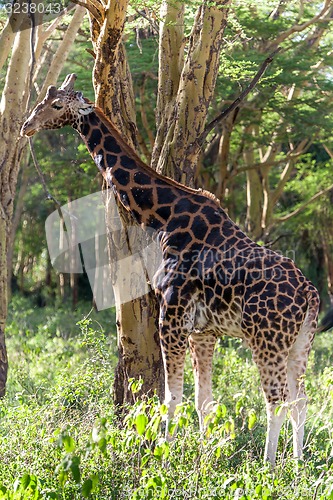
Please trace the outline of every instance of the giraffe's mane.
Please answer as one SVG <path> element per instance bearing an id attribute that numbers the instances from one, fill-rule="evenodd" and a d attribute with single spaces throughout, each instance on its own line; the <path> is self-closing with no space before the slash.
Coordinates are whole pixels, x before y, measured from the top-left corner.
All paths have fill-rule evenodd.
<path id="1" fill-rule="evenodd" d="M 109 130 L 116 140 L 122 149 L 127 154 L 136 161 L 136 163 L 152 177 L 160 179 L 164 181 L 168 184 L 184 191 L 188 193 L 194 194 L 201 195 L 213 201 L 220 207 L 220 200 L 212 193 L 206 190 L 200 189 L 202 188 L 197 189 L 191 188 L 157 172 L 143 161 L 138 155 L 132 147 L 123 139 L 121 134 L 117 127 L 108 119 L 100 107 L 94 105 L 94 110 L 101 120 Z"/>

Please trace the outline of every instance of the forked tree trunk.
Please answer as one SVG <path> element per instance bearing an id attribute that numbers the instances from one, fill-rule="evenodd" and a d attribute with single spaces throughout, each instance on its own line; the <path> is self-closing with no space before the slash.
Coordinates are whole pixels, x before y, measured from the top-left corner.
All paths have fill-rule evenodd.
<path id="1" fill-rule="evenodd" d="M 196 141 L 204 129 L 209 105 L 213 95 L 219 63 L 219 57 L 223 33 L 226 22 L 228 0 L 220 0 L 209 6 L 205 2 L 199 7 L 192 32 L 187 58 L 184 65 L 184 2 L 173 2 L 163 1 L 161 11 L 158 100 L 156 114 L 158 131 L 153 154 L 152 167 L 165 174 L 189 185 L 194 185 L 194 175 L 201 150 Z M 115 123 L 131 145 L 136 146 L 135 108 L 130 74 L 122 41 L 122 36 L 128 0 L 110 3 L 106 11 L 96 3 L 88 0 L 91 22 L 91 30 L 95 54 L 94 83 L 97 103 Z M 116 404 L 120 405 L 133 400 L 128 385 L 129 378 L 142 378 L 144 382 L 140 395 L 156 391 L 161 397 L 163 392 L 163 369 L 157 329 L 157 319 L 158 309 L 155 297 L 151 293 L 124 305 L 119 298 L 116 305 L 117 317 L 119 360 L 115 375 L 114 396 Z M 113 237 L 109 248 L 114 262 L 121 258 L 121 244 Z M 113 275 L 118 273 L 117 265 L 113 264 Z M 122 292 L 115 287 L 116 298 Z M 132 288 L 132 282 L 125 285 Z M 124 281 L 132 279 L 128 275 Z M 107 227 L 112 230 L 110 222 Z"/>
<path id="2" fill-rule="evenodd" d="M 132 224 L 129 215 L 119 206 L 119 210 L 124 226 L 120 234 L 114 234 L 112 230 L 112 221 L 114 205 L 113 200 L 105 203 L 112 277 L 116 302 L 116 317 L 119 358 L 115 373 L 114 386 L 114 402 L 119 409 L 125 404 L 133 402 L 133 395 L 129 387 L 129 379 L 143 380 L 138 396 L 151 395 L 155 392 L 163 399 L 164 372 L 159 342 L 157 319 L 158 308 L 156 299 L 152 291 L 141 296 L 138 289 L 138 298 L 125 302 L 122 298 L 124 289 L 133 291 L 137 286 L 135 272 L 130 273 L 118 280 L 119 265 L 124 255 L 123 249 L 130 239 L 126 229 Z M 125 50 L 122 43 L 122 36 L 128 1 L 123 0 L 118 2 L 110 2 L 102 21 L 90 13 L 93 45 L 96 56 L 93 74 L 96 102 L 117 127 L 130 145 L 135 149 L 137 145 L 133 88 Z"/>
<path id="3" fill-rule="evenodd" d="M 153 153 L 152 164 L 156 170 L 189 186 L 194 186 L 194 179 L 201 152 L 201 145 L 198 140 L 204 131 L 210 104 L 214 94 L 216 79 L 220 62 L 220 55 L 230 0 L 219 0 L 211 3 L 203 2 L 198 8 L 189 41 L 186 59 L 179 70 L 179 66 L 183 57 L 183 41 L 179 32 L 177 37 L 166 36 L 170 28 L 170 20 L 166 18 L 167 23 L 162 23 L 161 32 L 162 39 L 160 45 L 160 80 L 165 84 L 159 90 L 165 97 L 158 100 L 157 117 L 162 116 L 162 120 L 157 124 L 158 132 Z M 178 26 L 182 7 L 175 11 L 174 3 L 164 1 L 162 7 L 172 20 L 174 27 Z M 178 39 L 178 46 L 175 51 L 174 44 Z M 179 77 L 178 87 L 174 88 Z M 177 67 L 177 71 L 170 70 Z M 170 76 L 166 73 L 168 69 Z"/>

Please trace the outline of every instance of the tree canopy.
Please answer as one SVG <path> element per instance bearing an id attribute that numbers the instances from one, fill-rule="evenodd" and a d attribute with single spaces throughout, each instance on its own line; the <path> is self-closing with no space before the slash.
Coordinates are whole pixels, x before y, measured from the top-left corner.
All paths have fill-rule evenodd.
<path id="1" fill-rule="evenodd" d="M 331 23 L 333 12 L 330 2 L 256 2 L 244 1 L 231 4 L 226 28 L 223 35 L 215 91 L 208 104 L 206 122 L 202 122 L 200 133 L 194 122 L 186 128 L 196 130 L 190 145 L 201 133 L 202 145 L 195 153 L 195 177 L 191 182 L 216 194 L 233 219 L 258 241 L 262 241 L 286 252 L 294 252 L 295 259 L 311 273 L 325 294 L 333 278 L 330 274 L 331 265 L 330 196 L 332 180 L 332 48 Z M 176 2 L 130 2 L 125 19 L 123 46 L 129 65 L 135 98 L 133 121 L 137 129 L 137 146 L 144 159 L 155 167 L 168 172 L 167 164 L 172 155 L 162 141 L 166 133 L 171 134 L 170 124 L 176 127 L 174 94 L 178 88 L 188 51 L 195 42 L 191 31 L 199 2 L 188 3 Z M 35 147 L 50 188 L 61 201 L 91 192 L 94 174 L 83 148 L 73 134 L 50 134 L 43 131 L 36 141 Z M 24 214 L 19 225 L 15 246 L 14 268 L 18 271 L 23 262 L 33 253 L 35 262 L 45 253 L 45 243 L 42 238 L 23 236 L 38 224 L 42 232 L 43 218 L 33 205 L 44 206 L 44 212 L 53 210 L 52 203 L 45 201 L 43 191 L 35 185 L 36 175 L 32 170 L 25 181 L 22 172 L 21 181 L 28 182 L 23 207 Z M 80 89 L 92 99 L 91 71 L 94 60 L 89 35 L 88 19 L 85 19 L 65 61 L 59 78 L 73 70 L 77 73 Z M 277 47 L 281 48 L 254 89 L 227 116 L 209 131 L 207 125 L 231 105 L 251 82 L 263 62 Z M 59 25 L 47 43 L 47 51 L 54 53 L 63 41 L 63 25 Z M 184 152 L 172 163 L 177 165 L 179 178 L 186 179 L 186 168 L 180 158 L 190 158 Z M 42 87 L 47 66 L 41 61 L 37 85 Z M 322 255 L 316 277 L 311 265 L 318 252 Z M 158 61 L 162 56 L 165 64 L 172 62 L 173 74 L 161 65 L 159 74 Z M 183 88 L 191 100 L 196 90 Z M 199 121 L 198 108 L 192 103 L 195 119 Z M 7 69 L 6 63 L 2 69 L 3 77 Z M 306 238 L 305 249 L 300 243 Z M 30 267 L 22 265 L 28 274 Z M 70 194 L 67 180 L 70 175 Z"/>

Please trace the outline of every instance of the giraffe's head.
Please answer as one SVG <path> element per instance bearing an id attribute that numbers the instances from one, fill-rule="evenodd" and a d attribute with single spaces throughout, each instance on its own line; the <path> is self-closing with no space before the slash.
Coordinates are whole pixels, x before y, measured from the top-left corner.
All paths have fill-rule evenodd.
<path id="1" fill-rule="evenodd" d="M 36 132 L 42 129 L 53 129 L 60 128 L 66 125 L 77 127 L 83 115 L 89 114 L 93 109 L 93 105 L 83 97 L 82 93 L 74 91 L 74 83 L 76 79 L 76 74 L 68 75 L 58 90 L 55 86 L 48 87 L 47 93 L 43 101 L 34 108 L 29 117 L 22 126 L 21 131 L 21 136 L 31 136 Z"/>

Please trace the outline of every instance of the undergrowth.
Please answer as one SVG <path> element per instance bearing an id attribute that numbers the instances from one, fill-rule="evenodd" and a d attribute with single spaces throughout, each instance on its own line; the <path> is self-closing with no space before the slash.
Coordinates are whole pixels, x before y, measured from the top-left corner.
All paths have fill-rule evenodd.
<path id="1" fill-rule="evenodd" d="M 143 402 L 137 396 L 141 381 L 132 381 L 131 387 L 137 402 L 124 410 L 122 420 L 115 414 L 112 399 L 113 374 L 116 361 L 116 341 L 112 314 L 84 316 L 84 305 L 79 311 L 34 309 L 27 299 L 15 298 L 12 303 L 7 333 L 7 343 L 10 366 L 7 395 L 0 403 L 0 498 L 9 499 L 147 499 L 299 499 L 324 500 L 333 499 L 333 369 L 329 362 L 333 353 L 333 337 L 329 333 L 318 335 L 312 352 L 306 379 L 309 401 L 304 460 L 296 464 L 291 456 L 291 427 L 287 421 L 280 439 L 277 463 L 274 473 L 262 461 L 266 425 L 264 404 L 257 371 L 248 353 L 237 340 L 221 339 L 216 351 L 214 365 L 214 392 L 216 399 L 214 410 L 208 418 L 206 436 L 199 435 L 197 417 L 193 403 L 193 380 L 188 359 L 186 368 L 184 403 L 179 407 L 171 427 L 175 438 L 166 443 L 163 428 L 167 408 L 155 396 Z"/>

